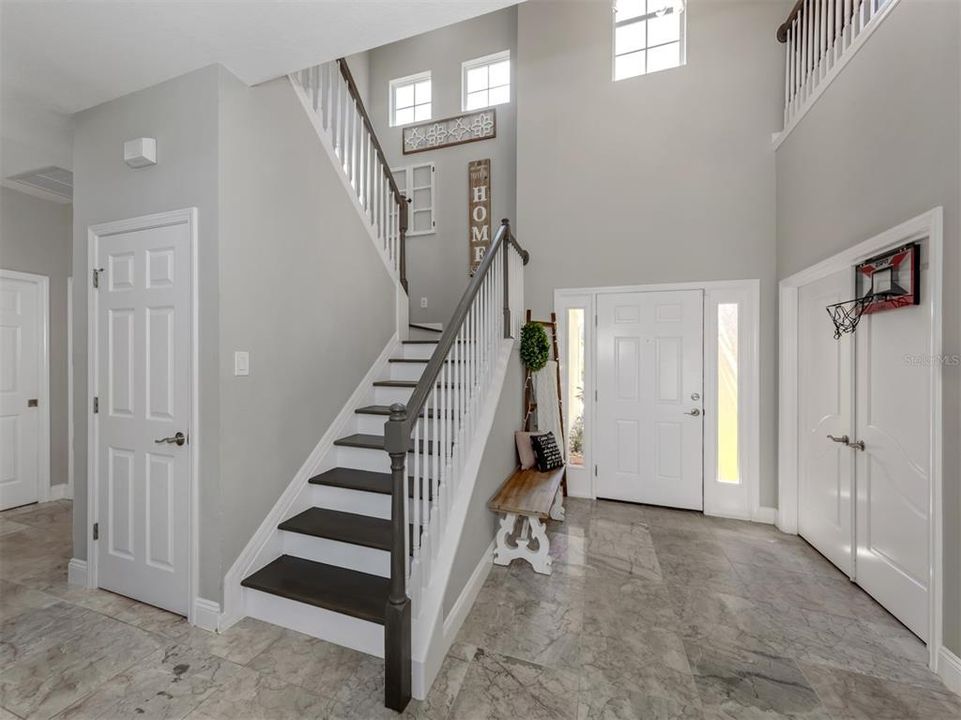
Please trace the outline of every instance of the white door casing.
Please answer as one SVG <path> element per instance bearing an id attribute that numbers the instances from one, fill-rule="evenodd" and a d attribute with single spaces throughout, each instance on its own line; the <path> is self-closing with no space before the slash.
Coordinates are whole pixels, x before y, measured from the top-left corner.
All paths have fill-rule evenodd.
<path id="1" fill-rule="evenodd" d="M 48 279 L 43 276 L 0 269 L 0 510 L 44 500 L 49 486 L 48 333 Z"/>
<path id="2" fill-rule="evenodd" d="M 941 331 L 943 264 L 943 208 L 937 207 L 780 281 L 779 504 L 777 526 L 787 533 L 798 530 L 799 407 L 803 393 L 797 378 L 801 351 L 799 289 L 817 280 L 851 267 L 878 254 L 912 242 L 922 242 L 922 257 L 927 259 L 921 287 L 922 306 L 903 308 L 863 318 L 854 338 L 857 370 L 854 435 L 862 432 L 866 450 L 855 452 L 854 490 L 858 499 L 854 509 L 855 527 L 849 540 L 855 555 L 855 579 L 927 642 L 930 668 L 937 673 L 941 662 L 943 601 L 942 461 L 943 433 L 942 419 L 943 349 Z M 881 320 L 892 323 L 886 330 L 909 320 L 903 313 L 912 315 L 910 332 L 902 328 L 887 337 L 885 343 L 895 346 L 879 354 Z M 918 416 L 902 441 L 908 413 Z M 904 383 L 888 397 L 889 383 Z M 900 596 L 893 601 L 884 595 L 892 589 Z M 905 602 L 912 604 L 913 612 L 901 610 Z M 900 412 L 896 417 L 892 410 L 894 397 Z M 906 544 L 902 536 L 906 531 L 914 536 Z M 882 376 L 881 382 L 872 382 L 871 374 Z M 905 402 L 908 386 L 916 389 Z M 897 483 L 890 480 L 892 472 L 899 475 Z M 928 548 L 923 560 L 919 549 Z"/>
<path id="3" fill-rule="evenodd" d="M 865 450 L 856 453 L 856 552 L 857 582 L 918 636 L 928 639 L 929 502 L 931 483 L 929 450 L 932 431 L 931 395 L 925 359 L 930 345 L 930 298 L 922 291 L 921 304 L 864 316 L 856 331 L 856 438 L 864 443 Z M 930 274 L 922 265 L 921 288 L 927 288 Z"/>
<path id="4" fill-rule="evenodd" d="M 846 444 L 831 440 L 828 436 L 853 440 L 853 346 L 849 334 L 835 340 L 833 323 L 824 309 L 827 305 L 852 299 L 854 291 L 854 278 L 852 269 L 844 269 L 798 288 L 798 377 L 799 397 L 798 420 L 798 513 L 799 533 L 850 577 L 854 577 L 854 564 L 851 550 L 853 531 L 853 489 L 854 451 Z"/>
<path id="5" fill-rule="evenodd" d="M 594 461 L 597 467 L 597 497 L 699 510 L 703 509 L 703 294 L 701 289 L 669 292 L 602 293 L 597 299 L 596 424 Z"/>
<path id="6" fill-rule="evenodd" d="M 191 433 L 196 415 L 195 339 L 192 295 L 196 224 L 195 209 L 111 223 L 91 229 L 91 259 L 99 273 L 98 288 L 91 291 L 91 387 L 99 408 L 94 417 L 90 502 L 100 535 L 91 554 L 96 558 L 91 584 L 188 616 L 192 608 L 196 494 Z M 183 432 L 183 445 L 172 440 Z"/>

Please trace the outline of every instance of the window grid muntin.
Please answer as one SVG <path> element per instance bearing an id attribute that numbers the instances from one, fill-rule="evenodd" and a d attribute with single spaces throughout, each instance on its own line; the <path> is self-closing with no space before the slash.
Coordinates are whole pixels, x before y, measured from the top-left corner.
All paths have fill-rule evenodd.
<path id="1" fill-rule="evenodd" d="M 512 70 L 510 53 L 509 49 L 500 52 L 462 62 L 461 84 L 462 88 L 462 111 L 478 110 L 502 104 L 510 103 L 511 75 Z M 468 73 L 482 68 L 486 70 L 486 84 L 484 88 L 468 92 Z M 508 64 L 507 73 L 507 82 L 496 85 L 490 85 L 490 67 L 504 62 Z M 506 99 L 494 103 L 490 103 L 490 95 L 492 91 L 507 88 Z M 470 96 L 485 95 L 486 103 L 473 106 L 468 102 Z"/>
<path id="2" fill-rule="evenodd" d="M 417 74 L 391 80 L 389 86 L 389 126 L 394 127 L 401 126 L 417 122 L 422 122 L 430 120 L 432 116 L 432 79 L 430 70 Z M 411 104 L 398 105 L 397 96 L 399 91 L 411 87 Z M 427 84 L 427 99 L 418 103 L 418 85 Z M 398 120 L 398 113 L 410 111 L 409 119 Z M 417 115 L 420 110 L 426 111 L 419 117 Z"/>
<path id="3" fill-rule="evenodd" d="M 686 20 L 684 16 L 685 8 L 680 9 L 668 0 L 645 0 L 645 12 L 623 20 L 617 21 L 617 0 L 613 0 L 613 11 L 615 19 L 612 31 L 612 42 L 614 50 L 612 60 L 612 75 L 615 82 L 663 70 L 676 68 L 686 64 Z M 668 10 L 666 14 L 678 14 L 678 39 L 654 45 L 648 45 L 649 37 L 649 21 L 658 17 L 658 13 L 664 9 Z M 621 53 L 617 53 L 617 29 L 644 22 L 644 47 Z M 677 64 L 649 72 L 647 52 L 671 45 L 678 45 Z M 635 74 L 618 77 L 617 72 L 617 62 L 619 58 L 624 58 L 643 53 L 643 70 Z M 650 10 L 652 3 L 656 9 Z"/>

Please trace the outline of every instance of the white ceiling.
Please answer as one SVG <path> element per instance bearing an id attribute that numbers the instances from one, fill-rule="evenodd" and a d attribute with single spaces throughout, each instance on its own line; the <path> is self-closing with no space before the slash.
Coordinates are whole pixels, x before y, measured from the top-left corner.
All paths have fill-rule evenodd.
<path id="1" fill-rule="evenodd" d="M 195 0 L 191 2 L 147 0 L 2 0 L 2 28 L 0 57 L 4 95 L 56 113 L 70 114 L 213 63 L 222 63 L 246 83 L 255 84 L 333 58 L 365 50 L 514 4 L 517 0 L 309 0 L 294 2 L 255 0 Z"/>

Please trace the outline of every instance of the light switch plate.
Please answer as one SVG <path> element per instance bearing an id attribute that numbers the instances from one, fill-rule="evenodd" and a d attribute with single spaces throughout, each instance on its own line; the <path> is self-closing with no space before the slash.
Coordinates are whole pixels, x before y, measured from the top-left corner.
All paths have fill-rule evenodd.
<path id="1" fill-rule="evenodd" d="M 235 351 L 234 356 L 234 376 L 249 376 L 249 353 L 246 351 Z"/>

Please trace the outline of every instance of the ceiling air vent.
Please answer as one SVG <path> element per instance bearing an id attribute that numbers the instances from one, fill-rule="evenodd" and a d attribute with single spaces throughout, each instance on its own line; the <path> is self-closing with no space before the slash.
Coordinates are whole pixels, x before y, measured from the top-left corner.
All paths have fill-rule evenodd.
<path id="1" fill-rule="evenodd" d="M 8 177 L 10 181 L 52 194 L 67 200 L 72 200 L 73 188 L 73 175 L 71 171 L 55 166 L 51 166 L 19 174 Z"/>

